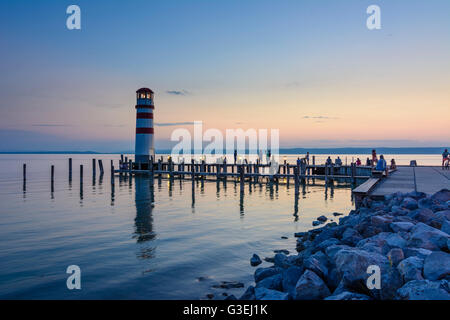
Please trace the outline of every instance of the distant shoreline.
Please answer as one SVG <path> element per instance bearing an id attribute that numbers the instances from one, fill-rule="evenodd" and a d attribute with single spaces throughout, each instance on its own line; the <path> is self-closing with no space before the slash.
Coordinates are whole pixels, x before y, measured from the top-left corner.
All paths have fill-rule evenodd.
<path id="1" fill-rule="evenodd" d="M 331 154 L 351 154 L 370 154 L 372 149 L 376 149 L 378 154 L 413 154 L 436 155 L 441 154 L 445 148 L 450 149 L 450 147 L 383 147 L 373 148 L 351 147 L 349 148 L 281 148 L 279 151 L 280 154 L 305 154 L 308 152 L 311 154 Z M 86 151 L 0 151 L 0 154 L 133 154 L 135 151 L 129 150 L 127 151 L 108 152 Z M 170 154 L 172 150 L 166 149 L 157 150 L 157 154 Z M 249 153 L 247 149 L 245 153 Z"/>

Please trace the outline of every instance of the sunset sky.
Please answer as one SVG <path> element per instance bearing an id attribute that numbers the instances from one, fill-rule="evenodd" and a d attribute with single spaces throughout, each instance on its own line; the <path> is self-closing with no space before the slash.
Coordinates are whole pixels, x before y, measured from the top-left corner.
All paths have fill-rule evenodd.
<path id="1" fill-rule="evenodd" d="M 267 1 L 263 0 L 103 1 L 39 1 L 3 0 L 0 4 L 0 32 L 1 44 L 0 67 L 0 151 L 33 150 L 80 150 L 111 151 L 134 150 L 135 90 L 141 87 L 150 87 L 155 93 L 155 137 L 158 148 L 166 148 L 172 131 L 196 120 L 203 120 L 205 128 L 280 129 L 281 147 L 410 146 L 448 146 L 450 109 L 450 0 L 393 0 Z M 81 7 L 81 30 L 67 30 L 66 25 L 66 7 L 75 3 Z M 371 30 L 366 27 L 367 7 L 373 4 L 380 5 L 382 30 Z"/>

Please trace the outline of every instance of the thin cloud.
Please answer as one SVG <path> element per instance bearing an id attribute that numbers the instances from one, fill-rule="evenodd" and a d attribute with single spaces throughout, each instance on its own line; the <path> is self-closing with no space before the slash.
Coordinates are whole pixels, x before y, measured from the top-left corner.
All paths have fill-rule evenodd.
<path id="1" fill-rule="evenodd" d="M 194 125 L 194 122 L 170 122 L 168 123 L 155 123 L 155 126 L 164 127 L 171 126 L 175 126 L 190 125 Z"/>
<path id="2" fill-rule="evenodd" d="M 326 120 L 330 120 L 339 119 L 338 117 L 322 116 L 303 116 L 303 119 L 313 119 Z"/>
<path id="3" fill-rule="evenodd" d="M 189 95 L 190 93 L 189 91 L 182 89 L 184 90 L 169 90 L 165 92 L 170 95 L 183 96 Z"/>
<path id="4" fill-rule="evenodd" d="M 64 124 L 33 124 L 30 126 L 37 127 L 67 127 L 72 126 L 74 125 Z"/>

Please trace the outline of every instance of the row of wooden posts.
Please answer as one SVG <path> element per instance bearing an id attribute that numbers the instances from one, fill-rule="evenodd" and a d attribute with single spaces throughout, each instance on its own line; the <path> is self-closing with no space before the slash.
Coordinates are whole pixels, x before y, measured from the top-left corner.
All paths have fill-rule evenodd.
<path id="1" fill-rule="evenodd" d="M 270 164 L 251 163 L 233 164 L 221 163 L 223 164 L 207 164 L 204 160 L 200 163 L 196 163 L 192 158 L 190 165 L 183 162 L 176 164 L 169 158 L 167 162 L 163 162 L 163 156 L 154 164 L 152 156 L 147 166 L 146 170 L 142 170 L 141 164 L 136 164 L 134 169 L 132 160 L 121 155 L 117 172 L 121 175 L 143 174 L 148 174 L 153 178 L 154 174 L 158 174 L 160 177 L 166 174 L 169 178 L 173 178 L 176 173 L 182 180 L 188 174 L 193 182 L 196 176 L 202 179 L 208 176 L 213 176 L 217 179 L 225 178 L 228 176 L 237 178 L 243 191 L 246 177 L 249 182 L 258 182 L 260 177 L 267 177 L 269 182 L 278 181 L 279 178 L 285 178 L 288 185 L 291 176 L 294 181 L 296 195 L 299 193 L 299 185 L 307 178 L 317 178 L 318 176 L 311 175 L 311 169 L 316 165 L 310 166 L 304 161 L 297 165 L 291 165 L 284 161 L 284 164 L 278 167 L 276 174 L 268 174 L 260 173 L 260 168 L 269 168 Z M 326 183 L 333 180 L 334 176 L 331 174 L 332 166 L 325 166 L 325 174 L 324 176 Z M 114 189 L 115 183 L 115 169 L 113 160 L 111 160 L 111 184 Z M 54 191 L 55 166 L 51 164 L 51 190 Z M 97 167 L 97 160 L 92 158 L 92 169 L 93 177 L 96 177 Z M 351 165 L 351 176 L 353 182 L 356 178 L 356 166 L 353 162 Z M 69 181 L 72 182 L 72 158 L 69 158 Z M 99 158 L 98 165 L 101 177 L 104 173 L 103 162 Z M 80 164 L 80 184 L 82 187 L 83 181 L 83 165 Z M 24 189 L 27 176 L 26 173 L 26 164 L 23 164 L 23 171 Z M 229 167 L 231 167 L 231 173 L 227 172 Z M 290 174 L 292 168 L 293 170 L 293 175 Z M 316 161 L 313 156 L 313 163 Z M 174 170 L 176 165 L 178 170 Z"/>

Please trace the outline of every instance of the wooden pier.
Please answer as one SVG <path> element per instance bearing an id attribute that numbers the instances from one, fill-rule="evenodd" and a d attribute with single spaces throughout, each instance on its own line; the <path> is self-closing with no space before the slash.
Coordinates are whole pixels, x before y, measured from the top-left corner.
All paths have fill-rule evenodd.
<path id="1" fill-rule="evenodd" d="M 329 181 L 340 179 L 350 179 L 355 182 L 358 179 L 367 179 L 371 177 L 372 171 L 371 167 L 351 165 L 344 165 L 340 166 L 330 165 L 309 165 L 305 162 L 295 165 L 284 163 L 273 166 L 269 164 L 253 163 L 246 163 L 248 162 L 234 164 L 222 163 L 206 163 L 206 161 L 186 163 L 182 162 L 176 163 L 169 160 L 164 162 L 161 158 L 156 162 L 150 160 L 149 163 L 141 164 L 134 163 L 130 160 L 122 157 L 123 160 L 119 161 L 119 167 L 113 172 L 120 175 L 157 175 L 166 178 L 174 178 L 207 179 L 220 180 L 230 178 L 241 179 L 251 181 L 269 180 L 287 183 L 292 179 L 294 183 L 299 180 L 304 179 L 322 179 Z"/>
<path id="2" fill-rule="evenodd" d="M 353 194 L 355 195 L 357 207 L 366 196 L 373 199 L 382 199 L 387 195 L 397 192 L 407 193 L 415 191 L 430 194 L 437 192 L 443 189 L 450 189 L 450 170 L 444 170 L 440 167 L 424 166 L 419 167 L 411 166 L 399 166 L 396 171 L 385 178 L 371 178 L 353 190 Z"/>

